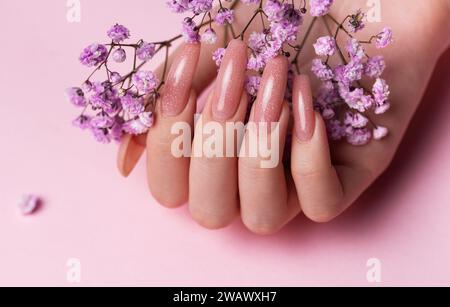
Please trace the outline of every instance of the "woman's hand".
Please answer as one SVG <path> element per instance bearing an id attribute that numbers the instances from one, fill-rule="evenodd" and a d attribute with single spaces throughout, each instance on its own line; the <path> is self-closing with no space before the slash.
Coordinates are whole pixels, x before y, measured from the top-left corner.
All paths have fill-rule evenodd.
<path id="1" fill-rule="evenodd" d="M 307 75 L 296 76 L 293 97 L 294 127 L 289 126 L 290 110 L 283 100 L 289 61 L 282 57 L 274 58 L 266 68 L 258 97 L 252 109 L 251 122 L 278 122 L 279 157 L 282 157 L 288 129 L 293 129 L 293 136 L 290 169 L 285 169 L 281 160 L 272 168 L 262 167 L 263 156 L 237 158 L 238 152 L 234 152 L 234 157 L 221 158 L 189 157 L 176 158 L 172 153 L 172 144 L 177 136 L 170 133 L 174 124 L 184 122 L 193 130 L 197 97 L 214 79 L 216 69 L 210 55 L 218 46 L 183 45 L 173 56 L 166 84 L 156 110 L 157 122 L 146 137 L 126 137 L 119 152 L 119 169 L 126 177 L 131 171 L 147 147 L 148 181 L 151 192 L 158 201 L 167 207 L 177 207 L 188 201 L 193 218 L 207 228 L 220 228 L 226 226 L 240 213 L 244 224 L 256 234 L 274 233 L 302 211 L 311 219 L 318 222 L 326 222 L 337 216 L 352 204 L 388 166 L 419 103 L 439 55 L 447 48 L 450 29 L 448 1 L 434 1 L 428 4 L 421 1 L 409 1 L 407 10 L 400 1 L 382 1 L 382 21 L 393 28 L 396 43 L 384 53 L 388 66 L 384 78 L 391 84 L 393 109 L 376 120 L 379 124 L 390 128 L 392 134 L 384 140 L 360 148 L 342 143 L 328 143 L 323 120 L 312 108 L 311 87 Z M 248 101 L 243 89 L 247 52 L 245 43 L 235 40 L 230 43 L 211 94 L 202 112 L 202 123 L 214 122 L 224 127 L 226 123 L 244 122 Z M 331 15 L 340 20 L 355 9 L 356 2 L 364 7 L 365 1 L 339 1 Z M 314 56 L 312 48 L 305 48 L 301 57 L 302 71 L 308 71 L 309 63 Z M 203 148 L 204 132 L 197 128 L 192 145 L 193 152 Z M 321 19 L 314 30 L 313 37 L 327 34 L 325 24 Z M 241 7 L 238 14 L 244 20 L 253 13 L 246 7 Z M 368 24 L 366 33 L 378 33 L 381 26 L 377 24 Z M 254 132 L 248 129 L 243 142 L 249 141 Z M 304 28 L 310 22 L 306 19 Z"/>

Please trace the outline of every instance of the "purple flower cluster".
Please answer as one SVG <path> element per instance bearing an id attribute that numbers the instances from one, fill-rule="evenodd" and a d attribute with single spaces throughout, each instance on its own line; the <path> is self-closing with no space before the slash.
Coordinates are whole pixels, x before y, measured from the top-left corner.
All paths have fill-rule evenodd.
<path id="1" fill-rule="evenodd" d="M 152 71 L 142 69 L 144 64 L 149 61 L 161 50 L 166 50 L 166 64 L 169 50 L 175 40 L 182 38 L 189 43 L 218 44 L 216 29 L 223 26 L 229 38 L 247 40 L 249 55 L 247 65 L 248 73 L 245 88 L 253 102 L 258 93 L 267 61 L 279 55 L 290 57 L 292 49 L 296 54 L 289 69 L 288 82 L 285 98 L 292 101 L 292 86 L 295 72 L 299 73 L 298 59 L 304 48 L 305 36 L 302 44 L 297 45 L 299 30 L 308 11 L 314 18 L 307 32 L 308 36 L 317 17 L 333 20 L 337 27 L 336 33 L 317 38 L 313 46 L 318 58 L 312 60 L 312 72 L 320 81 L 320 87 L 315 96 L 315 107 L 325 118 L 331 140 L 345 139 L 352 145 L 365 145 L 372 139 L 380 140 L 388 135 L 388 129 L 374 124 L 371 116 L 385 113 L 390 107 L 390 88 L 382 76 L 386 66 L 383 56 L 368 56 L 363 45 L 370 43 L 379 49 L 385 48 L 393 42 L 392 31 L 387 27 L 367 41 L 359 41 L 354 35 L 365 28 L 365 14 L 359 10 L 349 15 L 340 23 L 329 15 L 334 0 L 309 0 L 309 11 L 306 1 L 298 3 L 292 1 L 275 0 L 166 0 L 168 6 L 174 13 L 184 13 L 188 15 L 181 23 L 181 35 L 163 42 L 154 43 L 141 40 L 134 44 L 123 43 L 130 38 L 130 32 L 124 25 L 116 24 L 106 32 L 111 43 L 90 45 L 83 50 L 79 58 L 82 64 L 96 69 L 81 86 L 69 88 L 66 92 L 71 103 L 84 110 L 72 123 L 79 128 L 90 130 L 99 142 L 108 143 L 112 140 L 119 140 L 124 133 L 136 135 L 146 133 L 154 122 L 153 109 L 165 80 L 159 80 Z M 236 33 L 233 24 L 235 20 L 234 6 L 239 2 L 256 7 L 242 33 Z M 119 63 L 133 62 L 133 67 L 129 73 L 123 74 L 110 69 L 110 62 Z M 220 48 L 213 51 L 212 58 L 217 66 L 221 65 L 227 48 Z M 263 28 L 261 32 L 246 33 L 253 22 L 262 22 Z M 92 82 L 92 76 L 103 68 L 108 78 Z M 337 37 L 341 31 L 350 37 L 344 46 L 339 46 Z M 340 64 L 332 65 L 331 57 L 340 57 Z M 132 48 L 134 52 L 129 52 L 127 48 Z"/>
<path id="2" fill-rule="evenodd" d="M 330 138 L 334 140 L 345 138 L 351 145 L 365 145 L 373 138 L 378 140 L 384 138 L 388 133 L 388 128 L 378 126 L 371 121 L 366 113 L 382 114 L 389 110 L 390 106 L 389 98 L 390 90 L 385 80 L 381 78 L 386 66 L 383 56 L 368 57 L 362 43 L 349 35 L 349 39 L 345 47 L 348 59 L 343 54 L 335 39 L 329 36 L 319 38 L 314 46 L 317 56 L 327 56 L 326 60 L 319 58 L 314 59 L 312 63 L 312 71 L 322 83 L 315 99 L 315 107 L 323 116 L 326 120 Z M 387 47 L 392 41 L 392 32 L 386 27 L 379 35 L 375 36 L 377 47 L 382 48 Z M 341 64 L 332 67 L 329 63 L 329 57 L 335 55 L 338 48 L 342 55 Z M 359 19 L 362 13 L 359 12 L 351 17 L 359 20 L 350 23 L 354 29 L 364 27 Z M 363 81 L 368 82 L 374 80 L 371 90 L 362 85 Z"/>
<path id="3" fill-rule="evenodd" d="M 334 0 L 310 0 L 310 12 L 312 16 L 317 17 L 323 16 L 327 14 L 330 10 Z"/>
<path id="4" fill-rule="evenodd" d="M 130 37 L 130 31 L 122 25 L 116 24 L 106 33 L 111 40 L 111 44 L 93 44 L 84 49 L 80 57 L 80 62 L 89 67 L 95 67 L 94 73 L 79 87 L 72 87 L 66 90 L 69 101 L 75 106 L 83 109 L 82 113 L 73 121 L 73 125 L 84 130 L 90 130 L 97 141 L 101 143 L 108 143 L 113 140 L 119 141 L 124 133 L 137 135 L 145 133 L 152 127 L 154 120 L 152 110 L 152 104 L 157 96 L 157 90 L 160 82 L 153 72 L 138 69 L 155 55 L 159 49 L 158 43 L 148 43 L 141 40 L 135 44 L 122 44 L 122 42 Z M 135 49 L 133 69 L 129 74 L 123 75 L 110 69 L 108 64 L 110 59 L 118 64 L 126 61 L 127 57 L 126 47 Z M 92 81 L 91 79 L 95 72 L 99 71 L 102 67 L 106 70 L 107 80 L 99 81 Z M 138 59 L 142 63 L 137 67 Z"/>

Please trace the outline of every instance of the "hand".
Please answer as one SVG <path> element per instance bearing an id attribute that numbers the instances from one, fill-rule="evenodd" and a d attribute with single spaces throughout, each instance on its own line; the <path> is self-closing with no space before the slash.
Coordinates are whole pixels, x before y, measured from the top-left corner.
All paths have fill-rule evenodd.
<path id="1" fill-rule="evenodd" d="M 230 223 L 240 210 L 243 222 L 255 233 L 264 234 L 275 232 L 302 211 L 311 219 L 318 222 L 329 221 L 345 210 L 388 166 L 399 144 L 424 91 L 434 66 L 440 54 L 448 45 L 448 36 L 443 29 L 449 29 L 447 2 L 439 1 L 425 4 L 419 1 L 409 2 L 408 10 L 402 10 L 403 4 L 393 1 L 382 1 L 383 22 L 390 25 L 396 34 L 396 44 L 384 53 L 389 66 L 384 76 L 392 86 L 393 110 L 377 119 L 378 123 L 391 129 L 390 137 L 380 142 L 373 142 L 364 147 L 355 147 L 342 143 L 328 143 L 322 118 L 312 111 L 311 91 L 307 76 L 297 76 L 294 91 L 294 136 L 291 157 L 291 170 L 285 170 L 281 162 L 273 169 L 264 169 L 260 167 L 261 158 L 174 158 L 171 152 L 171 145 L 176 136 L 170 134 L 172 124 L 181 121 L 193 126 L 193 116 L 196 106 L 196 93 L 201 93 L 213 78 L 216 71 L 210 55 L 218 46 L 184 45 L 172 58 L 171 70 L 161 99 L 157 107 L 157 122 L 148 135 L 147 142 L 144 137 L 126 137 L 121 147 L 119 158 L 119 168 L 124 175 L 128 175 L 147 146 L 148 178 L 150 189 L 157 200 L 168 207 L 176 207 L 188 201 L 193 218 L 207 228 L 221 228 Z M 219 123 L 243 121 L 247 104 L 246 96 L 242 94 L 245 53 L 245 46 L 238 41 L 233 41 L 229 47 L 213 91 L 202 113 L 203 122 L 215 121 Z M 265 72 L 260 94 L 253 108 L 251 120 L 257 122 L 269 118 L 280 123 L 280 146 L 282 150 L 288 128 L 289 111 L 282 99 L 286 81 L 287 61 L 280 57 L 271 61 Z M 341 1 L 332 14 L 340 21 L 355 7 L 355 1 Z M 302 58 L 302 71 L 306 71 L 313 54 L 311 48 L 304 50 Z M 324 23 L 319 23 L 313 36 L 326 35 Z M 379 24 L 370 24 L 366 33 L 376 33 L 379 29 Z M 245 8 L 239 8 L 238 16 L 253 13 Z M 193 149 L 199 146 L 200 136 L 197 132 L 194 139 Z M 405 22 L 409 20 L 420 20 L 420 22 Z M 248 131 L 244 139 L 250 138 Z M 369 49 L 369 54 L 375 54 Z"/>

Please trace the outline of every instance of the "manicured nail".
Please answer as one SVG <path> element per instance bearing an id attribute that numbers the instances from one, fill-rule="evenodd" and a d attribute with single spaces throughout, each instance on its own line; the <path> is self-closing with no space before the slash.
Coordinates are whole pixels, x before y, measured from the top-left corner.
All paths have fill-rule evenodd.
<path id="1" fill-rule="evenodd" d="M 304 75 L 297 75 L 294 80 L 293 93 L 293 108 L 295 123 L 295 129 L 297 138 L 301 141 L 304 142 L 310 141 L 314 133 L 315 123 L 315 114 L 313 104 L 310 81 L 308 76 Z"/>
<path id="2" fill-rule="evenodd" d="M 200 54 L 200 44 L 185 44 L 181 51 L 175 58 L 167 77 L 162 96 L 162 111 L 165 116 L 173 117 L 179 115 L 185 108 L 188 101 Z"/>
<path id="3" fill-rule="evenodd" d="M 254 120 L 256 122 L 260 122 L 269 124 L 278 122 L 280 117 L 284 100 L 287 82 L 288 66 L 288 61 L 286 57 L 282 56 L 278 56 L 267 63 L 262 79 L 257 99 L 255 103 Z"/>
<path id="4" fill-rule="evenodd" d="M 244 42 L 240 40 L 232 40 L 228 46 L 223 60 L 220 69 L 214 90 L 212 107 L 213 119 L 222 121 L 230 119 L 237 112 L 244 86 L 247 61 L 247 48 Z"/>

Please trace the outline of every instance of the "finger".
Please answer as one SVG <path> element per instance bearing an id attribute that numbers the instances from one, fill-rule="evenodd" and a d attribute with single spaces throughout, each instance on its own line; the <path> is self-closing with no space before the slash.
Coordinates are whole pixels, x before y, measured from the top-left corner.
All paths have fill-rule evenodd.
<path id="1" fill-rule="evenodd" d="M 241 205 L 241 214 L 244 224 L 253 232 L 259 234 L 270 234 L 277 231 L 292 218 L 292 211 L 288 206 L 288 193 L 282 159 L 284 151 L 285 140 L 289 121 L 289 106 L 283 101 L 287 82 L 288 63 L 286 57 L 280 56 L 269 61 L 265 69 L 258 96 L 253 109 L 250 122 L 245 136 L 239 164 L 239 186 Z"/>
<path id="2" fill-rule="evenodd" d="M 291 169 L 301 207 L 306 216 L 315 222 L 328 222 L 343 212 L 346 208 L 357 196 L 368 183 L 368 173 L 350 167 L 340 166 L 336 168 L 331 164 L 330 152 L 325 125 L 323 120 L 319 114 L 314 112 L 310 85 L 308 76 L 295 76 L 293 98 L 294 120 L 294 133 L 291 160 Z"/>
<path id="3" fill-rule="evenodd" d="M 131 172 L 139 160 L 145 150 L 146 144 L 146 135 L 135 136 L 131 135 L 125 135 L 122 140 L 119 150 L 117 161 L 117 166 L 120 172 L 124 177 L 128 177 Z"/>
<path id="4" fill-rule="evenodd" d="M 247 107 L 247 94 L 243 92 L 246 72 L 247 56 L 247 46 L 240 40 L 234 40 L 229 45 L 223 60 L 215 87 L 197 124 L 193 147 L 193 156 L 191 160 L 189 198 L 189 206 L 191 214 L 196 221 L 204 227 L 212 229 L 223 228 L 233 221 L 239 210 L 237 150 L 239 141 L 236 135 L 237 130 L 243 133 Z"/>
<path id="5" fill-rule="evenodd" d="M 157 121 L 149 132 L 147 139 L 147 152 L 148 182 L 150 190 L 155 198 L 162 204 L 168 207 L 176 207 L 185 203 L 188 199 L 189 163 L 192 130 L 196 105 L 196 97 L 195 92 L 192 88 L 192 82 L 196 72 L 200 51 L 200 44 L 186 44 L 173 63 L 168 74 L 165 88 L 162 91 L 162 95 L 158 102 L 155 110 Z"/>
<path id="6" fill-rule="evenodd" d="M 218 44 L 216 45 L 203 45 L 201 49 L 197 72 L 192 81 L 192 86 L 196 93 L 202 93 L 211 83 L 217 71 L 216 66 L 212 59 L 212 52 L 221 46 Z M 127 137 L 122 140 L 119 150 L 118 161 L 119 172 L 125 177 L 129 175 L 139 160 L 143 152 L 141 144 L 140 140 L 144 139 L 146 139 L 146 136 L 142 137 L 137 140 L 138 136 L 134 136 L 130 137 Z M 182 52 L 184 45 L 179 46 L 169 58 L 168 63 L 168 67 L 172 66 L 173 61 L 177 58 L 179 53 Z M 159 78 L 162 78 L 164 67 L 164 63 L 158 67 L 155 73 Z"/>

